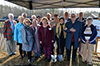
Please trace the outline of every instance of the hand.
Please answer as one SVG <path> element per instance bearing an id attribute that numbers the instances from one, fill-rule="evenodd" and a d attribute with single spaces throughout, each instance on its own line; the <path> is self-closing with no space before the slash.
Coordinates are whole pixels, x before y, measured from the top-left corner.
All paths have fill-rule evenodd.
<path id="1" fill-rule="evenodd" d="M 66 32 L 65 34 L 67 34 Z"/>
<path id="2" fill-rule="evenodd" d="M 57 26 L 58 29 L 59 25 L 59 23 Z"/>
<path id="3" fill-rule="evenodd" d="M 40 41 L 40 44 L 42 44 L 42 41 Z"/>
<path id="4" fill-rule="evenodd" d="M 80 37 L 78 41 L 82 40 L 80 39 Z"/>
<path id="5" fill-rule="evenodd" d="M 89 43 L 89 39 L 88 41 L 87 39 L 86 44 Z"/>
<path id="6" fill-rule="evenodd" d="M 26 46 L 29 47 L 29 45 Z"/>
<path id="7" fill-rule="evenodd" d="M 55 40 L 52 40 L 52 44 L 54 41 Z"/>
<path id="8" fill-rule="evenodd" d="M 55 24 L 54 22 L 53 27 L 57 25 Z"/>
<path id="9" fill-rule="evenodd" d="M 15 41 L 16 43 L 18 42 L 16 41 Z"/>
<path id="10" fill-rule="evenodd" d="M 72 28 L 71 27 L 70 31 L 75 32 L 76 30 Z"/>
<path id="11" fill-rule="evenodd" d="M 67 30 L 67 28 L 63 29 L 66 30 Z"/>
<path id="12" fill-rule="evenodd" d="M 7 38 L 4 39 L 7 41 Z"/>

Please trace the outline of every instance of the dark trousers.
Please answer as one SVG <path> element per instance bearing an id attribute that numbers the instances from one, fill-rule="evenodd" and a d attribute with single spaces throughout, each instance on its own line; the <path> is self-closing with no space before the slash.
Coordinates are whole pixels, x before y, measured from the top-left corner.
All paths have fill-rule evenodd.
<path id="1" fill-rule="evenodd" d="M 55 49 L 54 45 L 57 40 L 57 36 L 55 36 L 54 42 L 52 46 L 52 49 L 51 54 L 54 55 Z"/>
<path id="2" fill-rule="evenodd" d="M 76 59 L 76 55 L 77 49 L 74 49 L 74 42 L 72 42 L 71 45 L 73 45 L 73 49 L 72 58 L 74 61 Z M 67 59 L 70 60 L 71 51 L 71 47 L 70 45 L 70 50 L 66 49 L 67 51 Z"/>
<path id="3" fill-rule="evenodd" d="M 19 44 L 19 50 L 21 57 L 22 55 L 22 53 L 23 51 L 25 56 L 26 54 L 26 52 L 22 50 L 22 43 L 17 43 L 18 46 Z"/>
<path id="4" fill-rule="evenodd" d="M 65 44 L 65 39 L 64 38 L 60 38 L 60 45 L 61 53 L 59 52 L 59 48 L 58 37 L 57 39 L 57 46 L 58 44 L 57 50 L 57 54 L 64 54 L 64 50 Z"/>
<path id="5" fill-rule="evenodd" d="M 31 51 L 29 51 L 28 53 L 27 51 L 28 57 L 28 59 L 32 60 L 31 59 Z"/>
<path id="6" fill-rule="evenodd" d="M 44 54 L 44 51 L 43 46 L 44 45 L 40 44 L 40 53 L 43 54 Z"/>

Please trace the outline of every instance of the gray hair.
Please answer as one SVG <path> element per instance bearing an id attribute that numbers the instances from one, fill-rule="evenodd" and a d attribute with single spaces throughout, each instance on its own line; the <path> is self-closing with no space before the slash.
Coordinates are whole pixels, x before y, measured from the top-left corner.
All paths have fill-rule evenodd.
<path id="1" fill-rule="evenodd" d="M 22 17 L 24 15 L 28 16 L 27 15 L 26 13 L 22 13 Z"/>
<path id="2" fill-rule="evenodd" d="M 10 16 L 14 17 L 14 16 L 11 12 L 10 14 L 9 12 L 8 17 Z"/>
<path id="3" fill-rule="evenodd" d="M 49 14 L 51 18 L 51 14 L 50 13 L 47 13 L 48 16 Z"/>
<path id="4" fill-rule="evenodd" d="M 87 20 L 89 20 L 93 21 L 93 18 L 92 17 L 88 17 Z"/>
<path id="5" fill-rule="evenodd" d="M 32 15 L 31 18 L 34 17 L 36 18 L 36 15 Z"/>

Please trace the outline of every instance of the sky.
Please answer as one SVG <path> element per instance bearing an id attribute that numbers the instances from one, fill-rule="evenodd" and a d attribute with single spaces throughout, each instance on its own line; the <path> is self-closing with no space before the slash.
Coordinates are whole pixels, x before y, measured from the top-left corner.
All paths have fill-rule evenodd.
<path id="1" fill-rule="evenodd" d="M 100 8 L 68 8 L 69 10 L 72 10 L 72 11 L 75 10 L 76 11 L 76 13 L 79 13 L 79 12 L 84 12 L 88 10 L 88 11 L 97 11 L 97 12 L 100 12 Z M 18 5 L 6 1 L 8 1 L 0 0 L 0 4 L 4 5 L 15 6 L 18 7 Z M 64 10 L 66 11 L 66 9 L 63 9 Z M 61 9 L 62 9 L 62 8 Z"/>

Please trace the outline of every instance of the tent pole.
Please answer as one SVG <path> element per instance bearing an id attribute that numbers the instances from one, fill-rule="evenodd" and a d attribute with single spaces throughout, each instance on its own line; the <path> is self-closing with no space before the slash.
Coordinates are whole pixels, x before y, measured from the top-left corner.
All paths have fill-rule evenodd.
<path id="1" fill-rule="evenodd" d="M 100 7 L 100 0 L 99 1 L 99 9 Z"/>

